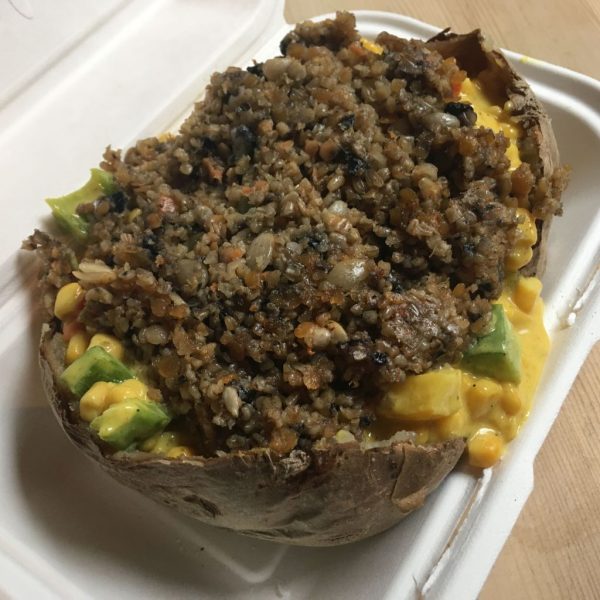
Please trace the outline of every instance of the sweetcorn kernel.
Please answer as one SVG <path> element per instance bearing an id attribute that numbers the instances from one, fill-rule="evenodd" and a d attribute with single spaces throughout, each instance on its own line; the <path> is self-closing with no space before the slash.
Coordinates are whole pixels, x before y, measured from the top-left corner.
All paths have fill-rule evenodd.
<path id="1" fill-rule="evenodd" d="M 157 432 L 156 434 L 145 440 L 139 446 L 142 451 L 147 452 L 153 452 L 159 441 L 162 434 Z"/>
<path id="2" fill-rule="evenodd" d="M 90 388 L 80 399 L 79 408 L 80 415 L 83 420 L 90 422 L 103 413 L 107 406 L 107 397 L 110 390 L 116 384 L 107 382 L 95 382 Z"/>
<path id="3" fill-rule="evenodd" d="M 141 445 L 141 449 L 147 452 L 151 452 L 155 454 L 167 455 L 169 451 L 170 451 L 176 447 L 184 446 L 184 437 L 181 433 L 172 431 L 166 431 L 156 434 L 150 438 L 149 438 Z"/>
<path id="4" fill-rule="evenodd" d="M 118 339 L 111 335 L 99 333 L 92 336 L 89 346 L 90 348 L 94 346 L 100 346 L 110 354 L 119 360 L 122 360 L 124 356 L 124 347 Z"/>
<path id="5" fill-rule="evenodd" d="M 85 353 L 89 342 L 89 335 L 84 331 L 77 331 L 69 340 L 67 346 L 65 357 L 65 361 L 67 365 L 72 363 Z"/>
<path id="6" fill-rule="evenodd" d="M 520 277 L 513 292 L 513 297 L 514 301 L 521 310 L 527 313 L 531 312 L 536 301 L 540 295 L 542 288 L 542 284 L 540 280 L 534 277 Z"/>
<path id="7" fill-rule="evenodd" d="M 384 48 L 378 44 L 363 37 L 361 37 L 360 42 L 363 47 L 370 52 L 380 55 L 384 52 Z"/>
<path id="8" fill-rule="evenodd" d="M 517 246 L 510 251 L 506 256 L 505 265 L 506 269 L 511 272 L 515 272 L 517 271 L 529 263 L 533 257 L 533 251 L 531 247 L 527 247 Z"/>
<path id="9" fill-rule="evenodd" d="M 130 379 L 118 384 L 115 384 L 110 390 L 108 394 L 107 401 L 108 405 L 119 403 L 127 400 L 138 399 L 145 399 L 147 396 L 148 387 L 142 382 L 136 379 Z"/>
<path id="10" fill-rule="evenodd" d="M 194 455 L 193 451 L 190 447 L 184 446 L 176 446 L 167 452 L 166 457 L 168 458 L 172 458 L 189 457 Z"/>
<path id="11" fill-rule="evenodd" d="M 65 285 L 58 291 L 55 302 L 54 309 L 54 313 L 57 318 L 63 321 L 77 312 L 83 301 L 84 297 L 84 291 L 79 283 L 74 282 Z"/>
<path id="12" fill-rule="evenodd" d="M 478 418 L 489 412 L 495 402 L 501 397 L 502 391 L 502 387 L 497 383 L 491 379 L 485 378 L 478 378 L 468 387 L 466 392 L 468 408 L 471 414 L 474 418 Z"/>
<path id="13" fill-rule="evenodd" d="M 468 446 L 469 463 L 473 466 L 483 468 L 487 468 L 492 466 L 498 462 L 502 455 L 504 450 L 504 443 L 498 432 L 490 429 L 479 429 L 468 441 L 467 448 Z"/>
<path id="14" fill-rule="evenodd" d="M 522 222 L 517 225 L 517 244 L 532 246 L 537 242 L 537 230 L 535 220 L 529 211 L 524 208 L 517 208 L 516 211 L 518 217 L 522 219 Z"/>
<path id="15" fill-rule="evenodd" d="M 161 454 L 165 454 L 172 449 L 177 446 L 182 445 L 181 437 L 178 433 L 170 431 L 161 433 L 158 443 L 154 446 L 153 452 Z"/>
<path id="16" fill-rule="evenodd" d="M 502 393 L 501 400 L 501 405 L 504 411 L 509 415 L 516 415 L 520 411 L 522 406 L 522 402 L 520 397 L 516 389 L 510 385 L 506 385 Z"/>

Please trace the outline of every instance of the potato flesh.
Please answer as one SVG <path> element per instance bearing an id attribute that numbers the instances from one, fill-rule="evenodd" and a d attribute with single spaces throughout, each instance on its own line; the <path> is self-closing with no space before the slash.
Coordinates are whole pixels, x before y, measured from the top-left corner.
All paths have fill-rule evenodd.
<path id="1" fill-rule="evenodd" d="M 397 418 L 413 420 L 432 420 L 450 416 L 459 410 L 462 404 L 461 395 L 461 384 L 462 374 L 460 370 L 449 367 L 418 375 L 408 377 L 403 383 L 392 384 L 381 406 L 381 413 L 390 418 Z"/>

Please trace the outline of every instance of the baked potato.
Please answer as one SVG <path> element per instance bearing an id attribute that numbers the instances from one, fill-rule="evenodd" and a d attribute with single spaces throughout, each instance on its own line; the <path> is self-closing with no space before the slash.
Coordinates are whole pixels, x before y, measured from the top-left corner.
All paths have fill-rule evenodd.
<path id="1" fill-rule="evenodd" d="M 168 137 L 141 142 L 124 159 L 109 149 L 101 168 L 112 175 L 92 202 L 77 196 L 67 243 L 38 232 L 25 244 L 43 257 L 43 296 L 48 317 L 41 336 L 40 361 L 44 387 L 53 410 L 69 439 L 119 482 L 201 521 L 260 538 L 308 546 L 336 545 L 363 539 L 391 527 L 420 505 L 455 466 L 467 446 L 464 434 L 424 438 L 405 419 L 386 421 L 376 409 L 384 389 L 445 364 L 457 364 L 473 340 L 489 326 L 491 302 L 500 296 L 505 274 L 501 264 L 518 241 L 516 207 L 530 211 L 539 235 L 529 242 L 526 264 L 515 263 L 514 273 L 540 274 L 550 217 L 560 211 L 560 196 L 565 180 L 548 116 L 527 85 L 496 50 L 488 48 L 479 30 L 462 36 L 445 31 L 425 43 L 402 40 L 383 32 L 374 43 L 359 39 L 352 15 L 340 13 L 335 20 L 301 24 L 282 41 L 282 58 L 213 77 L 207 97 L 182 128 L 181 138 Z M 120 344 L 140 368 L 132 371 L 153 389 L 153 401 L 163 404 L 184 433 L 175 447 L 159 454 L 141 438 L 115 445 L 94 423 L 108 404 L 84 419 L 81 404 L 90 387 L 78 389 L 66 375 L 65 364 L 77 362 L 91 335 L 110 336 L 106 351 Z M 444 202 L 445 212 L 470 194 L 493 198 L 505 222 L 502 240 L 485 255 L 481 244 L 473 261 L 473 240 L 447 224 L 428 237 L 403 215 L 411 201 Z M 457 101 L 465 76 L 477 82 L 517 123 L 519 166 L 509 165 L 506 137 L 477 127 L 468 103 Z M 337 77 L 362 77 L 361 108 L 348 95 L 330 93 L 335 80 L 309 87 L 316 62 L 342 61 Z M 257 350 L 241 325 L 267 303 L 279 300 L 280 321 L 260 321 L 272 337 Z M 279 202 L 275 216 L 261 214 L 241 241 L 233 243 L 242 217 L 268 202 L 270 193 Z M 273 148 L 282 156 L 298 153 L 289 163 L 269 167 L 286 171 L 282 177 L 252 175 L 253 164 L 267 163 Z M 274 240 L 274 234 L 312 217 L 313 236 L 303 245 L 300 236 Z M 248 300 L 236 308 L 229 300 L 238 292 L 221 275 L 227 266 L 243 279 Z M 188 253 L 171 256 L 161 237 L 176 236 L 182 252 L 200 252 L 207 267 L 198 269 Z M 239 97 L 231 115 L 258 113 L 249 87 L 263 85 L 261 118 L 230 117 L 226 107 Z M 376 139 L 367 147 L 368 117 L 376 117 L 395 145 Z M 309 297 L 317 287 L 329 306 L 306 310 L 289 288 Z M 381 295 L 374 309 L 354 295 L 364 286 Z M 329 112 L 307 103 L 291 81 L 300 81 Z M 183 234 L 183 216 L 193 213 L 197 223 L 192 245 Z M 413 104 L 408 118 L 393 99 L 408 90 Z M 58 311 L 58 296 L 69 284 L 79 294 Z M 302 288 L 304 275 L 290 272 L 292 264 L 300 265 L 318 285 Z M 189 204 L 199 185 L 210 212 Z M 202 348 L 192 349 L 189 315 L 199 315 L 194 325 Z M 458 296 L 465 305 L 449 315 L 442 310 Z M 236 213 L 216 210 L 216 197 L 236 208 Z M 394 231 L 406 229 L 402 259 Z M 188 376 L 193 369 L 207 376 L 193 387 Z M 344 236 L 344 252 L 323 249 Z M 209 297 L 217 316 L 200 314 Z M 389 194 L 402 194 L 407 206 L 386 200 Z M 425 327 L 405 316 L 414 308 Z M 160 186 L 150 179 L 151 169 L 161 173 Z M 407 289 L 408 275 L 423 288 Z M 85 328 L 65 333 L 77 319 Z M 325 203 L 317 218 L 310 207 Z M 370 88 L 364 83 L 370 76 L 380 80 Z M 186 269 L 167 271 L 169 261 Z M 411 335 L 428 343 L 411 345 Z M 285 177 L 296 184 L 283 190 Z M 454 325 L 444 329 L 435 317 Z M 278 253 L 289 257 L 281 267 Z M 412 293 L 405 305 L 398 299 Z M 430 105 L 416 103 L 422 95 Z"/>

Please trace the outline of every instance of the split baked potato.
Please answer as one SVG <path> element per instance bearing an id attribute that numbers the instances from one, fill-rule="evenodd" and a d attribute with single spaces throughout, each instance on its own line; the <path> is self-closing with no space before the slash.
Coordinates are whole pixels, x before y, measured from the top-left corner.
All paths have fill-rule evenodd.
<path id="1" fill-rule="evenodd" d="M 263 446 L 241 447 L 219 445 L 217 452 L 202 451 L 169 456 L 144 451 L 142 443 L 118 450 L 98 437 L 98 431 L 79 415 L 79 399 L 64 383 L 65 357 L 69 350 L 59 320 L 49 318 L 42 331 L 40 361 L 44 386 L 53 411 L 70 439 L 114 478 L 156 500 L 204 522 L 260 538 L 308 546 L 336 545 L 362 539 L 389 528 L 424 503 L 427 497 L 456 465 L 467 445 L 463 436 L 421 444 L 415 433 L 400 426 L 389 438 L 376 440 L 359 434 L 370 427 L 373 419 L 354 419 L 350 433 L 340 436 L 331 430 L 309 443 L 300 446 L 301 428 L 283 427 L 294 442 L 287 445 L 273 435 Z M 519 128 L 518 154 L 529 166 L 528 177 L 512 179 L 512 192 L 526 202 L 535 219 L 538 234 L 531 260 L 519 269 L 524 276 L 541 273 L 550 217 L 558 211 L 562 183 L 558 174 L 558 151 L 548 116 L 528 86 L 510 66 L 500 52 L 489 48 L 479 30 L 462 36 L 445 31 L 425 43 L 425 54 L 455 60 L 457 68 L 479 84 L 499 106 L 507 106 Z M 305 24 L 284 39 L 283 53 L 299 45 L 339 49 L 340 26 L 330 25 L 329 34 Z M 199 165 L 189 165 L 182 151 L 177 156 L 181 163 L 177 178 L 195 169 L 216 186 L 224 185 L 221 162 L 203 157 Z M 316 333 L 325 337 L 332 358 L 331 341 L 338 330 L 324 321 L 320 329 L 313 329 L 310 344 L 296 332 L 311 358 L 321 350 Z M 376 40 L 374 50 L 383 54 L 405 51 L 405 42 L 383 32 Z M 360 178 L 363 158 L 346 155 L 345 178 Z M 239 125 L 232 152 L 246 155 L 249 136 Z M 108 159 L 105 168 L 113 173 L 122 188 L 126 185 L 121 163 Z M 277 79 L 277 64 L 249 67 L 261 77 Z M 241 387 L 228 397 L 232 414 L 240 411 Z M 334 194 L 341 179 L 339 173 L 330 177 L 328 191 Z M 136 332 L 136 345 L 148 344 L 150 332 Z M 163 214 L 170 212 L 169 194 L 159 197 Z M 138 180 L 125 194 L 144 193 Z M 144 150 L 138 148 L 132 162 L 141 164 Z M 254 266 L 265 257 L 264 247 L 261 256 L 247 256 Z M 339 349 L 349 346 L 347 331 L 341 337 Z M 64 273 L 53 281 L 54 290 L 65 282 Z M 357 39 L 351 39 L 352 50 L 360 56 Z M 54 248 L 53 261 L 66 252 Z M 158 370 L 167 368 L 163 362 L 153 364 Z M 328 160 L 321 141 L 321 158 Z M 290 128 L 285 124 L 275 123 L 283 131 Z M 372 354 L 380 363 L 382 352 Z M 419 65 L 404 65 L 407 72 Z M 352 293 L 342 285 L 342 295 Z M 157 241 L 147 235 L 150 246 Z M 205 429 L 198 434 L 210 437 Z M 380 272 L 380 279 L 391 276 Z"/>

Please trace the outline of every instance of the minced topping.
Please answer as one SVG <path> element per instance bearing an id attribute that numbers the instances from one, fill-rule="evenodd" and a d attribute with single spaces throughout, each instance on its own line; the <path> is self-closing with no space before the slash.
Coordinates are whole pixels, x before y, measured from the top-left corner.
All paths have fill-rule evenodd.
<path id="1" fill-rule="evenodd" d="M 375 406 L 389 385 L 443 364 L 453 364 L 489 322 L 490 302 L 501 294 L 506 261 L 518 241 L 519 207 L 534 199 L 537 216 L 558 209 L 557 190 L 545 178 L 534 175 L 525 161 L 513 171 L 507 137 L 477 123 L 477 114 L 460 94 L 466 73 L 422 42 L 402 40 L 385 34 L 376 39 L 378 52 L 360 40 L 352 14 L 342 13 L 335 20 L 301 24 L 281 42 L 282 55 L 244 69 L 232 68 L 213 75 L 205 95 L 176 135 L 140 141 L 125 153 L 108 149 L 101 167 L 112 175 L 118 190 L 76 209 L 86 225 L 86 242 L 73 244 L 36 232 L 27 244 L 40 250 L 45 266 L 45 299 L 50 311 L 59 287 L 77 280 L 85 292 L 85 304 L 76 318 L 88 337 L 98 333 L 118 339 L 135 362 L 147 365 L 148 384 L 157 387 L 179 426 L 194 434 L 198 451 L 204 454 L 263 446 L 284 454 L 346 431 L 358 440 L 377 417 Z"/>

